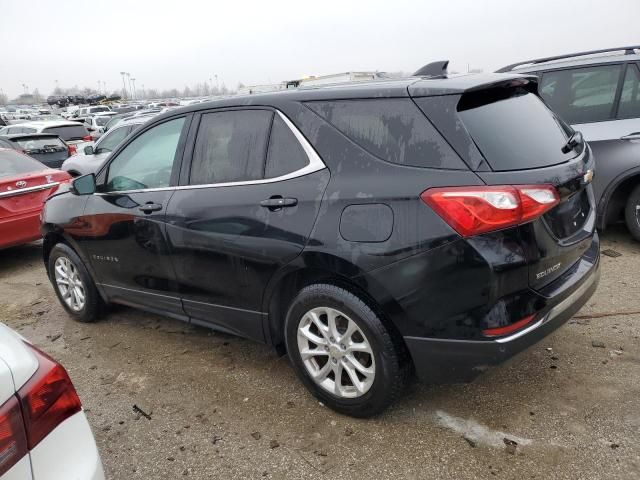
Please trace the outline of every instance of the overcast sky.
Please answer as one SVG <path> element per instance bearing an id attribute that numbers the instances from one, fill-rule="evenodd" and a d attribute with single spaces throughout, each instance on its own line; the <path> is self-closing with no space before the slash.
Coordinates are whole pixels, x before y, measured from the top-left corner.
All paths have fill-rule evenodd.
<path id="1" fill-rule="evenodd" d="M 239 81 L 247 85 L 269 83 L 310 75 L 321 75 L 352 70 L 413 71 L 431 60 L 450 59 L 452 69 L 467 71 L 467 66 L 491 70 L 518 60 L 605 47 L 640 44 L 640 0 L 539 0 L 533 3 L 510 0 L 371 0 L 361 1 L 339 0 L 200 1 L 132 0 L 87 1 L 64 0 L 0 0 L 0 44 L 3 50 L 0 65 L 0 88 L 12 98 L 23 91 L 22 83 L 46 95 L 52 92 L 57 79 L 61 87 L 98 87 L 98 81 L 106 82 L 109 91 L 122 87 L 120 71 L 131 72 L 138 88 L 144 84 L 146 89 L 184 88 L 214 77 L 234 89 Z"/>

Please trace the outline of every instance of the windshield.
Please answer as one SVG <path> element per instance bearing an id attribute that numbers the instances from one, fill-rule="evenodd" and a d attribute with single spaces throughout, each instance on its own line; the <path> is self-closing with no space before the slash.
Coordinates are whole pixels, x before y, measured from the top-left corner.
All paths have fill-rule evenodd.
<path id="1" fill-rule="evenodd" d="M 18 153 L 13 150 L 0 150 L 0 178 L 40 171 L 47 169 L 47 167 L 36 160 L 22 154 Z"/>
<path id="2" fill-rule="evenodd" d="M 95 121 L 98 126 L 104 126 L 108 124 L 111 118 L 112 117 L 106 116 L 95 117 Z"/>
<path id="3" fill-rule="evenodd" d="M 71 125 L 55 127 L 50 127 L 43 130 L 43 132 L 50 133 L 54 133 L 66 141 L 73 140 L 82 140 L 86 136 L 88 136 L 88 132 L 83 125 L 77 124 L 79 125 Z"/>

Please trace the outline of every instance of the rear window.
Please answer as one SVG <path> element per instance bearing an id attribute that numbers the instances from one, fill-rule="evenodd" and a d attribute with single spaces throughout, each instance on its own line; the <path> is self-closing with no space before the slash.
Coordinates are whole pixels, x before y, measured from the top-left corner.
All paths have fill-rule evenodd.
<path id="1" fill-rule="evenodd" d="M 56 151 L 63 151 L 67 148 L 59 138 L 55 137 L 45 137 L 41 138 L 24 138 L 14 139 L 26 153 L 44 153 Z"/>
<path id="2" fill-rule="evenodd" d="M 91 107 L 87 110 L 92 113 L 107 112 L 111 110 L 107 107 Z"/>
<path id="3" fill-rule="evenodd" d="M 13 150 L 0 150 L 0 178 L 29 173 L 32 172 L 45 170 L 47 167 L 36 160 L 24 155 L 20 154 Z"/>
<path id="4" fill-rule="evenodd" d="M 515 89 L 497 88 L 464 94 L 458 105 L 458 113 L 467 130 L 487 161 L 494 170 L 502 171 L 538 168 L 562 163 L 574 157 L 574 151 L 564 155 L 561 150 L 568 139 L 568 133 L 557 118 L 546 106 L 538 96 L 522 88 Z"/>
<path id="5" fill-rule="evenodd" d="M 78 124 L 77 126 L 73 125 L 66 126 L 52 127 L 46 128 L 42 131 L 48 133 L 53 133 L 57 135 L 66 141 L 73 140 L 82 140 L 85 136 L 89 135 L 87 129 L 82 125 Z"/>
<path id="6" fill-rule="evenodd" d="M 101 117 L 97 117 L 96 116 L 95 121 L 98 126 L 104 126 L 110 121 L 111 117 L 107 116 L 103 116 Z"/>
<path id="7" fill-rule="evenodd" d="M 308 102 L 307 106 L 320 115 L 358 145 L 380 159 L 393 163 L 421 167 L 451 169 L 467 169 L 466 165 L 462 161 L 424 115 L 410 99 L 368 99 L 364 100 L 329 101 L 325 102 Z"/>

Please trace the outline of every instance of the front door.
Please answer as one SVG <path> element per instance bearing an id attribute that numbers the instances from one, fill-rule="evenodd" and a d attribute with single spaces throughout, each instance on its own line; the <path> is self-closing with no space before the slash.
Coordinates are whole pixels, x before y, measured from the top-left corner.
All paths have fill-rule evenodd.
<path id="1" fill-rule="evenodd" d="M 318 213 L 322 196 L 330 175 L 319 158 L 287 118 L 278 112 L 266 108 L 205 112 L 200 118 L 188 178 L 172 197 L 169 205 L 167 231 L 185 312 L 196 322 L 210 324 L 250 338 L 264 340 L 262 325 L 262 298 L 267 283 L 277 269 L 293 259 L 302 251 Z"/>
<path id="2" fill-rule="evenodd" d="M 142 133 L 115 154 L 98 178 L 98 192 L 88 198 L 81 228 L 76 230 L 80 244 L 88 256 L 96 275 L 96 282 L 102 285 L 110 300 L 159 311 L 166 314 L 177 316 L 185 315 L 176 291 L 175 276 L 168 253 L 166 238 L 166 208 L 174 191 L 173 187 L 179 166 L 177 159 L 181 157 L 180 141 L 186 122 L 183 116 L 154 126 Z"/>

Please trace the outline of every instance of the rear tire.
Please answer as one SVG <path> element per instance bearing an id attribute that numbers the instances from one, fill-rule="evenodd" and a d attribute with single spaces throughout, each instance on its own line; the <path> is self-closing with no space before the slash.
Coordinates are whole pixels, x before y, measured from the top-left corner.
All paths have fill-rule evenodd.
<path id="1" fill-rule="evenodd" d="M 640 241 L 640 185 L 638 185 L 631 193 L 627 201 L 625 212 L 625 218 L 628 229 L 635 240 Z"/>
<path id="2" fill-rule="evenodd" d="M 49 277 L 58 298 L 60 302 L 70 316 L 75 320 L 85 323 L 96 322 L 103 310 L 105 305 L 88 271 L 79 256 L 67 244 L 59 243 L 52 248 L 49 256 L 48 265 Z"/>
<path id="3" fill-rule="evenodd" d="M 410 365 L 406 358 L 401 339 L 391 334 L 379 317 L 361 298 L 344 289 L 330 284 L 315 284 L 302 289 L 292 302 L 286 317 L 285 336 L 288 353 L 297 375 L 310 392 L 320 401 L 337 412 L 355 417 L 369 417 L 380 413 L 398 398 L 409 379 Z M 335 380 L 339 377 L 339 385 Z"/>

